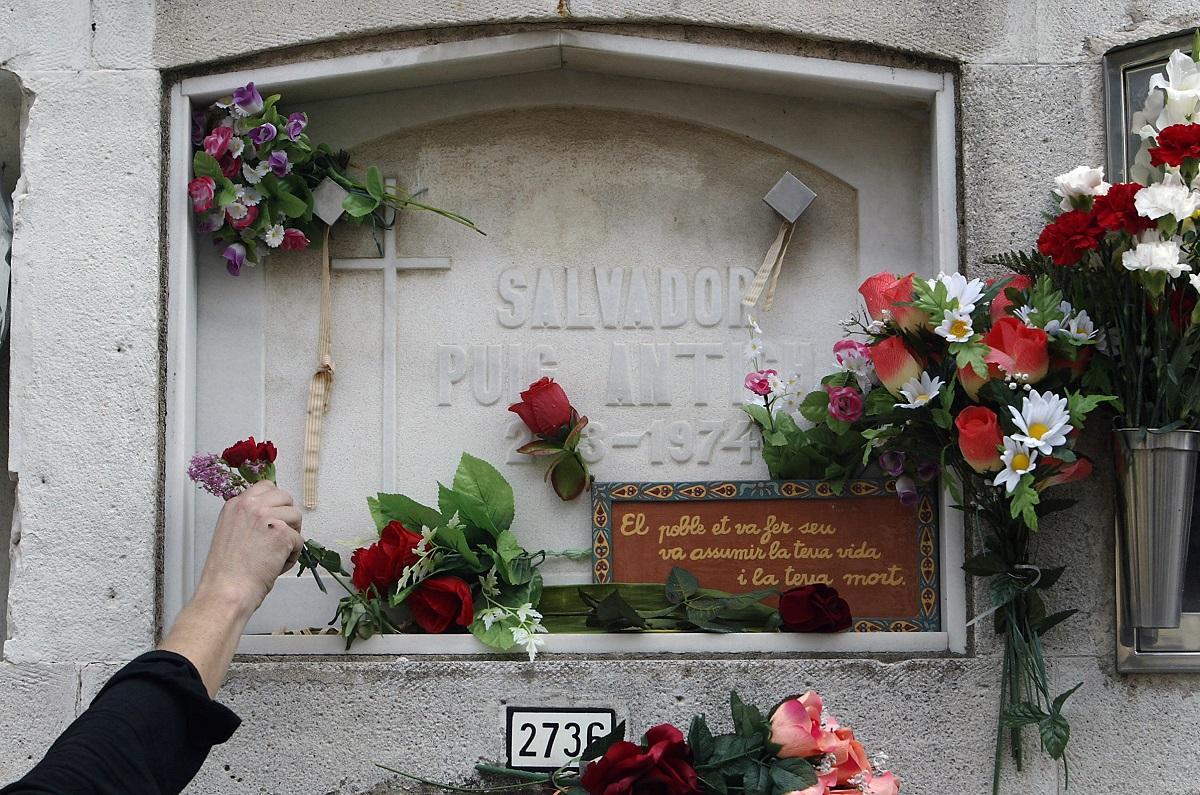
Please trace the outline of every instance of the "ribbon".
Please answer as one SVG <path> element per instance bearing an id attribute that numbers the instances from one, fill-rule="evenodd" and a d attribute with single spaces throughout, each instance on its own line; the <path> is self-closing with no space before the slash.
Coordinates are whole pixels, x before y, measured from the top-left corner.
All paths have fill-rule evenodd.
<path id="1" fill-rule="evenodd" d="M 1013 570 L 1024 570 L 1034 572 L 1034 577 L 1032 581 L 1022 586 L 1020 591 L 1024 592 L 1034 588 L 1040 581 L 1042 577 L 1042 571 L 1037 565 L 1023 564 L 1013 564 Z M 1003 605 L 995 605 L 986 611 L 977 615 L 967 622 L 966 626 L 970 627 L 976 623 L 990 616 L 1000 609 Z M 1011 573 L 1007 575 L 1011 577 Z"/>
<path id="2" fill-rule="evenodd" d="M 769 248 L 760 267 L 742 299 L 743 306 L 750 307 L 756 305 L 765 288 L 767 292 L 762 311 L 769 311 L 772 306 L 777 283 L 790 240 L 795 227 L 795 223 L 784 221 L 781 225 L 775 240 Z"/>
<path id="3" fill-rule="evenodd" d="M 318 474 L 322 419 L 329 406 L 329 395 L 332 385 L 335 366 L 331 354 L 331 267 L 329 249 L 330 226 L 325 228 L 322 252 L 321 287 L 318 341 L 318 367 L 311 378 L 305 429 L 303 471 L 303 500 L 305 508 L 314 510 L 318 505 Z"/>

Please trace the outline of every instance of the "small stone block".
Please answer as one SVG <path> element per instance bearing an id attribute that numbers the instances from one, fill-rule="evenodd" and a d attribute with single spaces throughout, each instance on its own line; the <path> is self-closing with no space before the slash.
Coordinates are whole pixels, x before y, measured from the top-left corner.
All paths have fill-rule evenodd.
<path id="1" fill-rule="evenodd" d="M 764 201 L 790 223 L 794 223 L 816 197 L 815 193 L 803 183 L 789 172 L 785 172 L 783 176 L 765 196 Z"/>
<path id="2" fill-rule="evenodd" d="M 345 189 L 330 178 L 326 177 L 313 191 L 314 201 L 314 214 L 328 225 L 332 226 L 341 216 L 344 211 L 342 205 L 349 193 Z"/>

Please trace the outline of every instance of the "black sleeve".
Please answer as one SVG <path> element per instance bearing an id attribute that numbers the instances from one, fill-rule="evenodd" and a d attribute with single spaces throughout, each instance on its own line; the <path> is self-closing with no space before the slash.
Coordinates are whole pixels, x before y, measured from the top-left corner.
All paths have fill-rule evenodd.
<path id="1" fill-rule="evenodd" d="M 0 790 L 0 795 L 163 795 L 179 793 L 196 774 L 213 745 L 226 742 L 241 722 L 233 712 L 210 698 L 195 667 L 185 658 L 172 652 L 154 651 L 136 658 L 112 677 L 85 711 L 57 739 L 40 763 L 19 781 Z"/>

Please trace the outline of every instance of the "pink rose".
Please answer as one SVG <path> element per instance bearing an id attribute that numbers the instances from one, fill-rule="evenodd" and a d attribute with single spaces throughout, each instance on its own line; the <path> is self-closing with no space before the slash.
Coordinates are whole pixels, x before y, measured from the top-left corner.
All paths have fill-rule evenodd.
<path id="1" fill-rule="evenodd" d="M 840 365 L 845 365 L 849 362 L 853 362 L 857 360 L 869 361 L 870 357 L 870 350 L 868 345 L 851 339 L 843 339 L 834 344 L 833 349 L 836 361 Z"/>
<path id="2" fill-rule="evenodd" d="M 769 369 L 751 373 L 746 376 L 744 384 L 745 388 L 757 395 L 764 396 L 768 395 L 771 391 L 771 387 L 769 383 L 769 377 L 777 375 L 777 371 L 772 369 Z"/>
<path id="3" fill-rule="evenodd" d="M 242 218 L 238 219 L 228 216 L 229 223 L 234 230 L 241 230 L 247 228 L 256 221 L 259 215 L 259 211 L 257 206 L 251 205 L 246 208 L 246 213 Z"/>
<path id="4" fill-rule="evenodd" d="M 212 206 L 215 190 L 215 182 L 213 178 L 207 176 L 195 178 L 188 183 L 188 192 L 193 204 L 194 212 L 203 212 L 209 210 Z"/>
<path id="5" fill-rule="evenodd" d="M 306 248 L 310 245 L 310 241 L 302 231 L 298 229 L 289 228 L 284 231 L 284 238 L 281 246 L 283 250 L 302 250 Z"/>
<path id="6" fill-rule="evenodd" d="M 852 387 L 828 387 L 829 399 L 829 413 L 834 419 L 846 422 L 854 422 L 861 418 L 863 411 L 863 399 L 858 390 Z"/>
<path id="7" fill-rule="evenodd" d="M 228 127 L 216 127 L 203 141 L 203 148 L 206 153 L 213 157 L 218 159 L 226 153 L 233 135 L 233 130 Z"/>
<path id="8" fill-rule="evenodd" d="M 902 387 L 909 381 L 920 376 L 923 370 L 923 365 L 902 337 L 890 336 L 874 344 L 870 349 L 871 360 L 881 381 L 893 396 L 900 397 Z"/>
<path id="9" fill-rule="evenodd" d="M 822 700 L 816 692 L 811 690 L 800 696 L 788 699 L 779 705 L 770 716 L 771 733 L 770 738 L 773 743 L 780 745 L 779 758 L 805 758 L 824 753 L 821 742 L 826 733 L 821 724 Z"/>

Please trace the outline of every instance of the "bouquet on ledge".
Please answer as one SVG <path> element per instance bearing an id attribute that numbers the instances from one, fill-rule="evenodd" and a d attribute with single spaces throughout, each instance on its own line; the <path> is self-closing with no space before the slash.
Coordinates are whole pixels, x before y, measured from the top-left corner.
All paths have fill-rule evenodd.
<path id="1" fill-rule="evenodd" d="M 427 507 L 401 494 L 379 494 L 367 501 L 378 532 L 377 540 L 352 552 L 352 573 L 345 570 L 340 555 L 316 542 L 307 540 L 297 571 L 324 569 L 346 592 L 334 618 L 349 650 L 354 640 L 383 633 L 419 630 L 431 634 L 467 630 L 484 644 L 504 652 L 520 647 L 533 661 L 546 633 L 538 609 L 543 583 L 537 568 L 545 554 L 532 555 L 523 549 L 510 529 L 515 513 L 512 488 L 498 471 L 485 461 L 463 453 L 451 487 L 439 484 L 438 509 Z M 276 450 L 272 442 L 255 442 L 254 437 L 231 446 L 220 455 L 200 453 L 193 458 L 187 474 L 201 488 L 228 501 L 256 480 L 274 479 Z"/>
<path id="2" fill-rule="evenodd" d="M 210 233 L 222 249 L 229 273 L 236 276 L 246 263 L 259 264 L 272 249 L 299 250 L 307 248 L 320 220 L 314 217 L 314 190 L 327 178 L 338 186 L 344 198 L 340 207 L 354 222 L 369 222 L 376 228 L 392 227 L 385 210 L 416 209 L 430 211 L 473 229 L 475 224 L 461 215 L 420 203 L 407 193 L 387 189 L 377 167 L 371 166 L 362 181 L 348 173 L 349 155 L 311 141 L 305 131 L 309 117 L 303 112 L 282 113 L 277 106 L 282 96 L 275 94 L 264 99 L 252 81 L 204 110 L 192 113 L 193 177 L 187 186 L 193 210 L 199 218 L 199 231 Z"/>
<path id="3" fill-rule="evenodd" d="M 649 728 L 638 744 L 625 739 L 625 724 L 621 722 L 613 733 L 589 745 L 578 759 L 551 774 L 528 773 L 494 765 L 477 765 L 478 772 L 520 778 L 523 782 L 498 789 L 542 788 L 563 795 L 735 795 L 898 795 L 901 786 L 894 774 L 885 770 L 886 755 L 870 756 L 851 730 L 825 711 L 820 695 L 810 691 L 781 701 L 765 717 L 759 709 L 743 702 L 735 691 L 730 696 L 733 731 L 714 736 L 703 714 L 693 718 L 686 734 L 670 723 Z M 460 792 L 494 792 L 497 788 L 470 789 L 435 783 L 379 764 L 381 768 L 427 785 Z"/>

